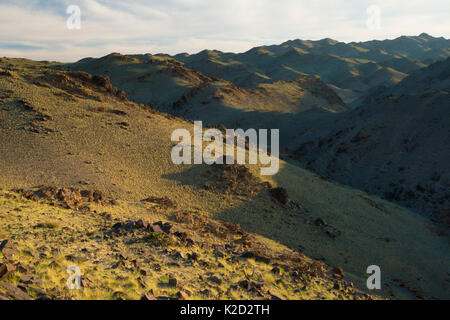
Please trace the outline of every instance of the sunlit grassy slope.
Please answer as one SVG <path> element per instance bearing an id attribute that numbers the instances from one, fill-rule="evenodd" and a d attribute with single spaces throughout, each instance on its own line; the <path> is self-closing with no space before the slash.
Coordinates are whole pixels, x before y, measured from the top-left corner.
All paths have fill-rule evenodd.
<path id="1" fill-rule="evenodd" d="M 367 267 L 374 264 L 381 266 L 384 290 L 370 293 L 395 298 L 412 298 L 411 288 L 425 297 L 448 298 L 449 240 L 439 236 L 435 226 L 403 208 L 356 190 L 331 183 L 314 174 L 282 161 L 279 173 L 271 178 L 262 177 L 273 185 L 286 188 L 290 199 L 304 207 L 303 212 L 292 210 L 275 201 L 265 187 L 254 194 L 225 192 L 219 188 L 205 188 L 205 184 L 219 183 L 209 166 L 176 166 L 171 161 L 171 132 L 177 128 L 193 128 L 190 122 L 155 112 L 147 107 L 124 100 L 119 94 L 112 94 L 103 86 L 83 80 L 83 75 L 58 70 L 58 65 L 17 59 L 2 59 L 0 81 L 1 112 L 0 117 L 0 186 L 6 190 L 14 188 L 31 188 L 41 185 L 74 186 L 83 189 L 97 189 L 120 202 L 118 206 L 98 209 L 109 212 L 116 221 L 144 218 L 150 221 L 169 220 L 173 211 L 183 211 L 209 219 L 237 223 L 268 247 L 265 251 L 277 255 L 281 252 L 302 252 L 309 257 L 322 260 L 331 268 L 339 266 L 343 268 L 347 278 L 364 291 Z M 167 273 L 174 273 L 190 284 L 198 269 L 166 269 L 164 257 L 169 252 L 155 251 L 145 244 L 128 247 L 128 238 L 97 242 L 95 235 L 102 237 L 112 224 L 90 211 L 84 215 L 22 199 L 18 194 L 5 196 L 11 192 L 3 191 L 1 206 L 1 237 L 16 240 L 23 251 L 46 239 L 66 255 L 80 253 L 83 242 L 98 248 L 82 266 L 93 272 L 92 280 L 98 287 L 79 296 L 83 298 L 95 297 L 112 298 L 115 291 L 125 292 L 127 298 L 138 298 L 144 289 L 136 289 L 136 277 L 131 272 L 124 275 L 102 270 L 111 264 L 112 251 L 120 247 L 143 259 L 149 255 L 162 259 L 164 268 L 148 278 L 157 295 L 175 295 L 174 290 L 167 292 L 157 285 Z M 325 276 L 319 278 L 325 284 L 316 290 L 311 287 L 310 296 L 295 292 L 301 284 L 289 282 L 286 286 L 271 277 L 269 266 L 255 267 L 272 293 L 287 298 L 333 298 L 326 294 L 334 283 Z M 156 211 L 139 201 L 150 196 L 168 197 L 176 203 L 177 210 Z M 225 266 L 222 285 L 227 287 L 243 277 L 238 268 Z M 212 298 L 256 298 L 255 294 L 239 293 L 224 294 L 226 288 L 212 288 Z M 35 225 L 45 220 L 55 221 L 58 232 L 42 233 Z M 43 260 L 28 260 L 26 264 L 49 265 L 55 257 L 60 265 L 67 263 L 58 255 L 54 254 Z M 53 288 L 60 279 L 42 266 L 41 274 Z M 200 281 L 189 290 L 194 298 L 209 296 L 198 293 L 207 285 Z M 234 238 L 216 239 L 211 240 L 222 245 L 233 243 Z M 344 297 L 352 298 L 354 294 L 345 290 L 340 293 Z M 259 171 L 254 166 L 251 170 L 256 180 Z M 253 268 L 246 259 L 244 270 Z M 96 270 L 92 264 L 95 260 L 101 261 Z M 205 259 L 212 259 L 210 252 L 205 252 Z M 123 288 L 129 279 L 129 291 Z M 290 279 L 287 272 L 281 280 Z M 183 226 L 190 231 L 190 223 Z M 195 251 L 202 245 L 195 243 Z M 328 226 L 321 225 L 320 217 Z M 264 297 L 270 298 L 266 289 Z M 102 281 L 109 283 L 102 288 Z"/>

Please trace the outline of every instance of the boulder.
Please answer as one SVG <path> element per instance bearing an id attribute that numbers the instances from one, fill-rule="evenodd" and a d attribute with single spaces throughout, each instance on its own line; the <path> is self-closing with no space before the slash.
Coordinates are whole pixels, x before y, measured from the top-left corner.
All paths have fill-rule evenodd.
<path id="1" fill-rule="evenodd" d="M 13 265 L 9 263 L 1 263 L 0 266 L 0 280 L 4 279 L 5 278 L 16 270 L 16 267 Z"/>

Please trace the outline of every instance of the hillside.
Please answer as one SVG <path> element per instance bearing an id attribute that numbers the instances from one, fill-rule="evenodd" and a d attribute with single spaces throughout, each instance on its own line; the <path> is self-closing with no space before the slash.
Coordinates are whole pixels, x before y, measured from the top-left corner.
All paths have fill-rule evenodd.
<path id="1" fill-rule="evenodd" d="M 402 81 L 395 85 L 386 84 L 372 88 L 368 93 L 355 102 L 355 105 L 361 105 L 374 103 L 390 95 L 393 96 L 401 96 L 407 94 L 423 93 L 435 91 L 443 91 L 450 92 L 450 58 L 440 61 L 438 61 L 425 68 L 420 69 L 412 73 Z"/>
<path id="2" fill-rule="evenodd" d="M 70 298 L 114 298 L 135 299 L 144 295 L 148 298 L 241 299 L 275 298 L 290 299 L 343 299 L 388 297 L 397 298 L 448 298 L 448 238 L 442 236 L 437 225 L 397 205 L 354 189 L 340 185 L 284 161 L 280 162 L 280 172 L 272 177 L 260 177 L 258 167 L 193 165 L 175 166 L 170 159 L 172 131 L 177 128 L 192 129 L 192 123 L 157 111 L 147 106 L 129 101 L 133 86 L 126 87 L 132 78 L 115 79 L 112 84 L 123 81 L 123 88 L 117 89 L 104 77 L 63 70 L 63 65 L 4 58 L 0 60 L 1 119 L 0 126 L 1 203 L 0 212 L 2 246 L 2 264 L 8 260 L 17 270 L 1 281 L 0 296 L 16 298 L 24 292 L 33 297 Z M 210 84 L 206 77 L 193 71 L 184 73 L 182 77 L 163 76 L 173 68 L 163 68 L 157 84 L 175 84 L 181 95 L 187 89 L 182 81 Z M 366 268 L 373 264 L 380 265 L 382 272 L 383 290 L 369 297 L 365 288 Z M 83 270 L 83 290 L 73 293 L 65 289 L 66 267 L 78 264 Z M 289 198 L 274 198 L 276 186 L 284 188 Z M 162 101 L 173 94 L 161 89 L 153 98 Z M 134 57 L 121 56 L 117 64 L 126 64 Z M 299 111 L 287 105 L 283 111 L 288 115 Z M 144 94 L 145 88 L 135 87 L 134 95 Z M 109 74 L 113 80 L 115 71 L 111 67 Z"/>
<path id="3" fill-rule="evenodd" d="M 335 115 L 326 115 L 310 126 L 310 130 L 292 141 L 292 146 L 296 151 L 296 157 L 307 167 L 334 180 L 362 189 L 434 217 L 448 226 L 450 214 L 448 210 L 450 205 L 449 200 L 450 172 L 448 166 L 450 159 L 447 143 L 450 137 L 450 121 L 449 115 L 450 97 L 449 82 L 450 59 L 441 62 L 437 62 L 412 74 L 396 85 L 383 87 L 366 98 L 362 106 L 349 112 Z"/>
<path id="4" fill-rule="evenodd" d="M 187 68 L 179 62 L 167 56 L 140 55 L 136 56 L 121 55 L 116 53 L 98 59 L 88 58 L 73 64 L 65 65 L 68 70 L 78 70 L 111 77 L 112 84 L 124 90 L 131 100 L 153 106 L 157 110 L 194 120 L 201 120 L 211 125 L 224 125 L 228 127 L 259 128 L 285 128 L 282 132 L 282 145 L 297 128 L 296 121 L 303 118 L 305 113 L 334 113 L 348 110 L 342 100 L 327 86 L 317 77 L 300 76 L 294 80 L 258 84 L 256 88 L 244 88 L 226 80 L 215 78 L 210 78 L 197 71 Z"/>

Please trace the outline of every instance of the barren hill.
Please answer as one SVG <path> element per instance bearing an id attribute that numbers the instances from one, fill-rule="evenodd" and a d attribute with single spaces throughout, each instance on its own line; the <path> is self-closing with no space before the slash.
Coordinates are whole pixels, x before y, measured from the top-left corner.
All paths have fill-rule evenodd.
<path id="1" fill-rule="evenodd" d="M 424 213 L 431 214 L 448 225 L 449 214 L 450 158 L 448 143 L 450 136 L 450 101 L 449 80 L 450 60 L 448 59 L 413 73 L 398 84 L 391 87 L 382 87 L 367 98 L 361 107 L 343 114 L 326 115 L 315 123 L 310 125 L 310 129 L 299 137 L 291 146 L 296 149 L 297 157 L 305 166 L 340 182 L 360 188 Z"/>
<path id="2" fill-rule="evenodd" d="M 128 101 L 122 89 L 131 97 L 133 86 L 125 87 L 128 78 L 123 78 L 123 88 L 114 87 L 106 77 L 62 70 L 62 65 L 18 59 L 4 59 L 0 61 L 1 122 L 0 133 L 1 241 L 3 270 L 18 269 L 0 281 L 0 295 L 13 298 L 19 295 L 71 298 L 72 293 L 65 289 L 65 279 L 60 277 L 69 265 L 79 264 L 83 272 L 83 290 L 76 292 L 78 298 L 102 297 L 107 298 L 154 298 L 281 298 L 285 299 L 314 298 L 369 298 L 359 290 L 365 290 L 366 268 L 375 263 L 382 269 L 383 289 L 378 295 L 397 298 L 448 298 L 448 239 L 440 236 L 438 227 L 424 218 L 397 205 L 357 190 L 334 183 L 303 169 L 281 161 L 281 171 L 273 178 L 260 177 L 256 166 L 175 166 L 170 159 L 172 131 L 177 128 L 193 129 L 189 121 L 160 113 L 148 106 Z M 206 82 L 207 77 L 167 62 L 171 67 L 149 75 L 150 82 L 154 74 L 172 84 Z M 132 57 L 112 56 L 113 64 L 127 64 Z M 154 98 L 164 102 L 166 92 L 162 88 Z M 114 79 L 114 71 L 112 67 L 109 74 Z M 141 58 L 136 64 L 147 63 Z M 295 108 L 284 112 L 297 112 Z"/>
<path id="3" fill-rule="evenodd" d="M 218 78 L 211 78 L 189 68 L 172 58 L 164 56 L 139 55 L 131 56 L 112 54 L 98 59 L 86 59 L 66 66 L 71 70 L 80 70 L 96 74 L 106 75 L 110 77 L 113 84 L 126 92 L 128 97 L 134 101 L 151 105 L 158 110 L 193 120 L 202 120 L 210 125 L 224 125 L 228 127 L 257 128 L 284 128 L 282 132 L 282 145 L 298 127 L 296 123 L 298 119 L 303 118 L 305 112 L 316 114 L 342 112 L 348 109 L 336 93 L 317 77 L 304 76 L 298 75 L 295 80 L 282 80 L 274 82 L 259 84 L 254 88 L 241 87 L 229 81 Z M 201 55 L 209 56 L 214 54 L 206 52 Z"/>

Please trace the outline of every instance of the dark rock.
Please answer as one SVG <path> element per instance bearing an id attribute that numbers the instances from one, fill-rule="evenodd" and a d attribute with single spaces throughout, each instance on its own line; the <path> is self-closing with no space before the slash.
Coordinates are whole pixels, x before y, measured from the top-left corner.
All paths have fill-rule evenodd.
<path id="1" fill-rule="evenodd" d="M 173 253 L 172 256 L 174 259 L 184 259 L 183 255 L 179 252 L 177 251 Z"/>
<path id="2" fill-rule="evenodd" d="M 5 289 L 7 294 L 8 295 L 15 299 L 20 300 L 32 300 L 32 298 L 27 294 L 19 288 L 9 283 L 4 282 L 0 282 L 0 286 L 3 287 L 4 291 Z"/>
<path id="3" fill-rule="evenodd" d="M 65 258 L 69 261 L 78 263 L 86 261 L 88 259 L 79 256 L 71 255 L 66 255 Z"/>
<path id="4" fill-rule="evenodd" d="M 279 188 L 274 188 L 270 189 L 270 192 L 271 196 L 282 204 L 285 205 L 289 202 L 288 193 L 286 189 L 281 187 L 277 187 Z"/>
<path id="5" fill-rule="evenodd" d="M 169 279 L 168 286 L 171 287 L 176 287 L 178 283 L 177 279 L 173 277 L 170 277 Z"/>
<path id="6" fill-rule="evenodd" d="M 212 277 L 207 278 L 207 280 L 216 284 L 219 285 L 222 283 L 222 280 L 215 276 L 210 276 Z"/>
<path id="7" fill-rule="evenodd" d="M 199 292 L 199 293 L 204 296 L 209 297 L 211 295 L 211 291 L 207 289 L 205 289 Z"/>
<path id="8" fill-rule="evenodd" d="M 95 286 L 94 282 L 90 280 L 91 279 L 85 277 L 81 277 L 81 286 L 84 288 L 91 288 L 95 287 Z"/>
<path id="9" fill-rule="evenodd" d="M 144 277 L 140 276 L 138 279 L 138 283 L 144 288 L 147 288 L 147 283 Z"/>
<path id="10" fill-rule="evenodd" d="M 143 220 L 141 219 L 139 219 L 136 223 L 136 225 L 135 223 L 136 228 L 145 228 L 146 226 Z"/>
<path id="11" fill-rule="evenodd" d="M 336 279 L 340 279 L 344 278 L 345 272 L 344 274 L 344 270 L 340 267 L 336 267 L 332 270 L 333 272 L 333 277 Z"/>
<path id="12" fill-rule="evenodd" d="M 340 284 L 336 281 L 334 284 L 333 289 L 338 290 L 342 289 L 341 288 Z"/>
<path id="13" fill-rule="evenodd" d="M 117 257 L 121 260 L 127 260 L 128 258 L 128 254 L 126 252 L 122 252 L 118 254 Z"/>
<path id="14" fill-rule="evenodd" d="M 17 252 L 16 246 L 9 240 L 3 240 L 0 245 L 0 251 L 6 259 L 11 259 L 13 255 Z"/>
<path id="15" fill-rule="evenodd" d="M 329 237 L 334 238 L 338 237 L 341 233 L 340 231 L 335 228 L 331 226 L 328 226 L 323 229 L 323 230 Z"/>
<path id="16" fill-rule="evenodd" d="M 255 261 L 267 264 L 270 264 L 271 260 L 270 258 L 262 256 L 257 255 L 256 257 L 255 255 Z"/>
<path id="17" fill-rule="evenodd" d="M 153 224 L 151 227 L 151 232 L 153 232 L 159 234 L 164 233 L 164 232 L 161 227 L 157 224 Z"/>
<path id="18" fill-rule="evenodd" d="M 159 300 L 150 293 L 146 293 L 142 295 L 140 300 L 145 301 L 146 301 Z"/>
<path id="19" fill-rule="evenodd" d="M 24 273 L 26 274 L 22 274 L 20 281 L 20 282 L 25 284 L 27 285 L 34 284 L 32 285 L 37 285 L 41 286 L 43 283 L 41 279 L 37 278 L 32 275 L 28 273 Z"/>
<path id="20" fill-rule="evenodd" d="M 250 258 L 254 258 L 255 257 L 255 253 L 250 251 L 246 251 L 242 253 L 240 257 L 242 258 L 246 258 L 246 259 Z"/>
<path id="21" fill-rule="evenodd" d="M 161 228 L 165 233 L 169 233 L 172 228 L 172 224 L 168 222 L 167 222 L 163 224 L 162 224 Z"/>
<path id="22" fill-rule="evenodd" d="M 250 282 L 247 280 L 242 280 L 240 281 L 239 281 L 237 285 L 242 289 L 247 290 L 247 291 L 250 290 Z"/>
<path id="23" fill-rule="evenodd" d="M 197 258 L 199 258 L 197 253 L 194 252 L 190 254 L 188 252 L 188 259 L 191 260 L 195 261 L 199 259 Z"/>
<path id="24" fill-rule="evenodd" d="M 271 271 L 272 273 L 276 275 L 280 275 L 281 273 L 281 272 L 280 268 L 276 267 L 274 267 Z"/>
<path id="25" fill-rule="evenodd" d="M 185 300 L 189 299 L 188 294 L 183 291 L 178 291 L 176 294 L 177 299 L 184 300 Z"/>
<path id="26" fill-rule="evenodd" d="M 0 280 L 4 279 L 5 278 L 9 275 L 15 271 L 16 271 L 16 267 L 13 265 L 9 263 L 0 263 Z"/>
<path id="27" fill-rule="evenodd" d="M 175 208 L 177 207 L 175 203 L 167 197 L 161 197 L 163 198 L 155 197 L 151 197 L 141 200 L 143 202 L 147 202 L 154 203 L 158 204 L 159 208 L 165 209 L 170 208 Z"/>
<path id="28" fill-rule="evenodd" d="M 314 222 L 315 225 L 318 226 L 325 226 L 327 225 L 325 221 L 321 218 L 317 218 Z"/>
<path id="29" fill-rule="evenodd" d="M 136 225 L 134 221 L 130 221 L 126 223 L 125 222 L 124 229 L 125 229 L 129 231 L 130 231 L 134 228 L 135 228 Z"/>

